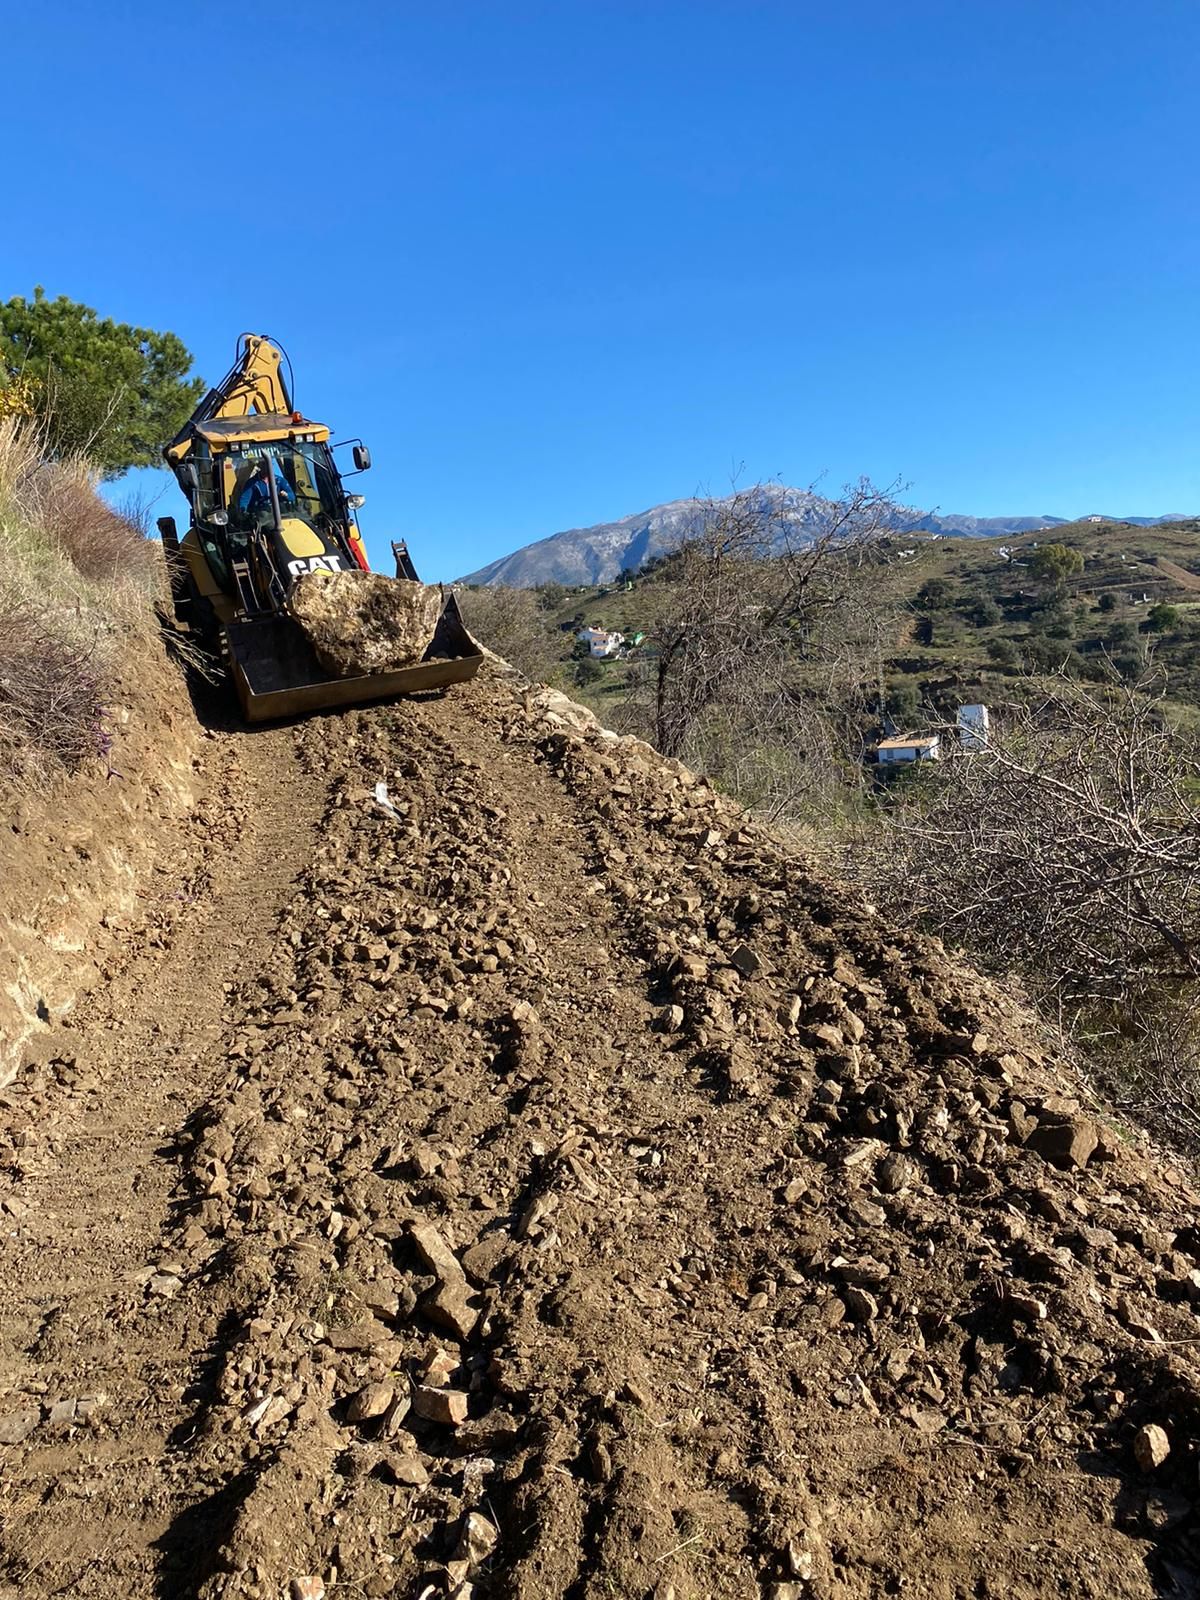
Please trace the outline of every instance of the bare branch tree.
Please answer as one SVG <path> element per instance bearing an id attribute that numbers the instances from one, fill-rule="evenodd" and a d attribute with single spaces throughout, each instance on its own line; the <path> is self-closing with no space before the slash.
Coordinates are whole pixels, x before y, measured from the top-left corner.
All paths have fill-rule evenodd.
<path id="1" fill-rule="evenodd" d="M 503 658 L 533 682 L 543 682 L 552 675 L 558 662 L 561 646 L 559 635 L 536 590 L 501 586 L 462 589 L 458 597 L 467 627 L 482 644 Z"/>
<path id="2" fill-rule="evenodd" d="M 878 895 L 913 912 L 948 937 L 998 965 L 1021 969 L 1035 988 L 1075 1007 L 1096 1002 L 1130 1005 L 1141 997 L 1192 985 L 1200 976 L 1200 766 L 1168 717 L 1161 685 L 1089 687 L 1064 678 L 1029 703 L 1011 706 L 985 749 L 955 752 L 936 769 L 925 769 L 890 808 L 882 828 L 865 836 L 856 864 Z"/>
<path id="3" fill-rule="evenodd" d="M 863 479 L 838 500 L 822 502 L 819 521 L 799 522 L 785 491 L 761 485 L 700 504 L 681 541 L 642 589 L 642 619 L 650 641 L 649 654 L 632 677 L 625 719 L 668 754 L 683 757 L 774 818 L 813 807 L 826 811 L 860 783 L 863 705 L 878 698 L 882 647 L 894 630 L 897 607 L 894 576 L 880 543 L 900 520 L 890 490 L 878 490 Z"/>

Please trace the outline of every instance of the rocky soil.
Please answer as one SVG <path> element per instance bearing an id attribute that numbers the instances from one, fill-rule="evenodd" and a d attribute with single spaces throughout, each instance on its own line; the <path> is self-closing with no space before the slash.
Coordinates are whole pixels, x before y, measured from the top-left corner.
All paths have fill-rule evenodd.
<path id="1" fill-rule="evenodd" d="M 1200 1246 L 1193 1181 L 1084 1107 L 1017 1004 L 808 868 L 686 770 L 489 671 L 439 697 L 211 740 L 213 797 L 190 846 L 213 872 L 153 950 L 131 943 L 125 964 L 0 1098 L 0 1206 L 8 1296 L 0 1312 L 0 1595 L 405 1598 L 409 1600 L 762 1600 L 1193 1595 L 1200 1580 L 1196 1521 Z"/>

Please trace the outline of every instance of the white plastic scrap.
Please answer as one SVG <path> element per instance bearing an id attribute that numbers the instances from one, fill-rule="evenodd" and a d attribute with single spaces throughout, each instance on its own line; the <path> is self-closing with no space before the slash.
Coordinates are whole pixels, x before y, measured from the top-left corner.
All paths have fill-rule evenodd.
<path id="1" fill-rule="evenodd" d="M 387 783 L 381 780 L 376 785 L 374 791 L 374 799 L 378 806 L 390 817 L 397 822 L 403 821 L 401 814 L 390 801 Z"/>

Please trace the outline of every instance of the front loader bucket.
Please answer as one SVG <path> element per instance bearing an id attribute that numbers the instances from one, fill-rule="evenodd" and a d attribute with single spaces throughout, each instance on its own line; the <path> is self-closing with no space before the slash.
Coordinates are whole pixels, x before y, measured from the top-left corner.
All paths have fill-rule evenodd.
<path id="1" fill-rule="evenodd" d="M 232 622 L 225 629 L 234 681 L 244 715 L 250 723 L 298 715 L 315 710 L 379 700 L 468 680 L 474 676 L 485 656 L 465 628 L 455 598 L 449 598 L 431 643 L 421 660 L 408 667 L 372 675 L 335 677 L 323 669 L 301 627 L 291 617 L 279 614 L 249 621 Z"/>

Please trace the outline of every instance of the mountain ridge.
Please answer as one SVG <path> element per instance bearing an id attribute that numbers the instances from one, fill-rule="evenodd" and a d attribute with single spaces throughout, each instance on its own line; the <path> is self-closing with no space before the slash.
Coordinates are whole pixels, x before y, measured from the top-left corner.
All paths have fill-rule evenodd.
<path id="1" fill-rule="evenodd" d="M 467 585 L 525 587 L 551 582 L 578 585 L 603 583 L 616 578 L 623 569 L 637 569 L 648 559 L 666 553 L 680 542 L 706 500 L 691 496 L 663 503 L 610 522 L 563 530 L 526 544 L 458 579 Z M 965 514 L 923 512 L 914 507 L 897 507 L 895 531 L 921 531 L 951 537 L 984 538 L 1049 530 L 1077 519 L 1051 515 L 982 517 Z M 818 535 L 828 523 L 835 503 L 808 490 L 781 486 L 762 489 L 782 538 L 792 535 L 802 541 Z M 1188 513 L 1119 517 L 1092 512 L 1083 516 L 1142 526 L 1183 519 Z"/>

